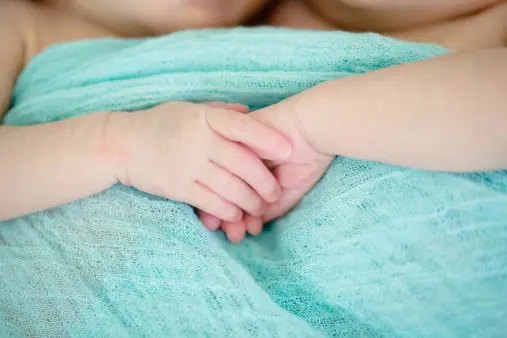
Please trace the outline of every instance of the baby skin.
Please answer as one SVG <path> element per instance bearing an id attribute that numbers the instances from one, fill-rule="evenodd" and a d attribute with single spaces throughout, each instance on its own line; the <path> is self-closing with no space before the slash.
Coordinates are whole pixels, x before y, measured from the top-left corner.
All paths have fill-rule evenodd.
<path id="1" fill-rule="evenodd" d="M 353 1 L 310 0 L 305 3 L 298 1 L 284 1 L 274 10 L 268 20 L 270 24 L 298 28 L 330 30 L 338 28 L 355 31 L 374 31 L 400 39 L 439 44 L 452 50 L 454 54 L 429 61 L 394 67 L 348 79 L 327 82 L 275 105 L 253 113 L 256 119 L 283 132 L 292 142 L 293 152 L 289 160 L 272 164 L 272 170 L 282 187 L 282 198 L 269 206 L 262 218 L 246 214 L 240 222 L 225 222 L 200 211 L 201 220 L 211 230 L 222 228 L 233 242 L 241 241 L 246 233 L 255 234 L 261 232 L 262 224 L 285 214 L 307 193 L 320 178 L 336 155 L 430 170 L 462 171 L 481 171 L 507 168 L 507 138 L 501 131 L 507 124 L 507 98 L 501 91 L 507 83 L 507 6 L 506 1 L 403 1 Z"/>
<path id="2" fill-rule="evenodd" d="M 211 230 L 222 228 L 232 242 L 240 242 L 247 232 L 258 235 L 264 223 L 282 215 L 292 208 L 320 178 L 336 155 L 432 170 L 471 171 L 507 168 L 507 137 L 504 132 L 507 121 L 507 100 L 503 92 L 507 81 L 507 53 L 503 47 L 507 33 L 507 10 L 505 1 L 491 0 L 406 1 L 324 0 L 293 1 L 286 0 L 262 16 L 256 22 L 296 28 L 361 31 L 374 31 L 405 40 L 437 43 L 454 50 L 452 54 L 429 61 L 394 67 L 344 80 L 330 81 L 270 107 L 245 115 L 246 108 L 238 105 L 211 104 L 207 105 L 174 102 L 131 114 L 119 112 L 99 112 L 61 122 L 27 127 L 0 126 L 0 221 L 49 208 L 99 192 L 117 183 L 131 185 L 143 191 L 188 203 L 200 209 L 201 220 Z M 157 35 L 192 27 L 230 26 L 245 23 L 266 5 L 266 0 L 196 0 L 178 1 L 152 0 L 149 7 L 141 1 L 95 0 L 49 0 L 35 3 L 11 0 L 0 3 L 0 39 L 9 53 L 0 54 L 0 112 L 4 112 L 8 105 L 12 86 L 21 69 L 37 54 L 54 43 L 106 36 L 128 37 Z M 196 149 L 190 160 L 177 148 L 184 139 Z M 224 183 L 236 187 L 225 192 L 218 189 Z M 36 191 L 52 191 L 51 197 Z"/>
<path id="3" fill-rule="evenodd" d="M 22 127 L 0 125 L 0 220 L 7 220 L 83 198 L 102 191 L 118 183 L 134 187 L 144 192 L 187 203 L 223 220 L 239 221 L 244 211 L 257 216 L 262 215 L 268 203 L 276 201 L 281 196 L 281 187 L 261 160 L 284 160 L 290 155 L 291 145 L 284 136 L 245 114 L 248 109 L 242 106 L 211 103 L 206 105 L 180 102 L 170 102 L 147 110 L 132 113 L 118 112 L 92 112 L 85 116 L 58 122 Z M 133 0 L 129 13 L 123 12 L 125 3 L 111 1 L 103 8 L 90 6 L 91 2 L 49 1 L 38 3 L 3 1 L 0 5 L 0 38 L 8 52 L 0 55 L 0 112 L 5 112 L 9 103 L 11 89 L 17 75 L 32 57 L 53 43 L 103 36 L 126 36 L 160 34 L 206 21 L 189 5 L 187 20 L 183 23 L 184 16 L 171 19 L 172 24 L 161 23 L 164 18 L 154 16 L 150 9 L 146 14 L 136 11 L 147 6 Z M 102 26 L 95 10 L 102 14 L 105 7 L 115 9 L 107 19 L 115 27 Z M 131 16 L 146 15 L 140 28 Z M 197 7 L 201 11 L 210 9 Z M 99 6 L 104 2 L 96 1 Z"/>

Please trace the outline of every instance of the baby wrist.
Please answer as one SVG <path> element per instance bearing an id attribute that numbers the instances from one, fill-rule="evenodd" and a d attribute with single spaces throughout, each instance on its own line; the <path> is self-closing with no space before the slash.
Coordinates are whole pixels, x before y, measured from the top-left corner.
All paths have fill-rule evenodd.
<path id="1" fill-rule="evenodd" d="M 108 171 L 112 176 L 115 184 L 120 183 L 126 185 L 130 185 L 130 181 L 128 173 L 128 164 L 132 155 L 132 131 L 131 114 L 124 112 L 104 112 L 99 114 L 101 114 L 102 134 L 99 142 L 98 153 L 102 163 L 108 167 Z"/>

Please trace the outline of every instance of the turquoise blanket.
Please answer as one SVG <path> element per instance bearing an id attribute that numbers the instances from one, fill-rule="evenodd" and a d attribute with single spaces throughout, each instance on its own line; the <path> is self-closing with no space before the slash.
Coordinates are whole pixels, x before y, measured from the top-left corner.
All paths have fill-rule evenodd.
<path id="1" fill-rule="evenodd" d="M 0 224 L 0 336 L 63 336 L 80 337 L 125 336 L 164 337 L 380 337 L 503 337 L 507 315 L 507 173 L 501 172 L 460 175 L 416 171 L 338 157 L 322 180 L 291 213 L 270 226 L 259 238 L 249 238 L 240 246 L 230 245 L 221 233 L 209 233 L 202 227 L 190 206 L 154 197 L 120 186 L 81 201 Z M 447 52 L 436 46 L 402 42 L 372 34 L 351 34 L 340 32 L 311 32 L 264 28 L 183 32 L 156 39 L 124 40 L 105 39 L 57 45 L 39 55 L 22 74 L 14 91 L 13 104 L 4 122 L 13 125 L 26 125 L 67 118 L 99 110 L 137 110 L 170 100 L 243 102 L 254 109 L 269 105 L 329 79 L 339 78 L 411 61 L 424 60 Z"/>

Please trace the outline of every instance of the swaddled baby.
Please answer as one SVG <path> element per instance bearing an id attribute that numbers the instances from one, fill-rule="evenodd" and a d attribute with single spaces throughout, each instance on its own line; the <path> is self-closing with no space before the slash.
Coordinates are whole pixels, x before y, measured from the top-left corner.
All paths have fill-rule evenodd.
<path id="1" fill-rule="evenodd" d="M 286 27 L 360 32 L 371 31 L 410 41 L 436 43 L 453 50 L 454 54 L 424 62 L 399 66 L 347 79 L 325 83 L 271 107 L 246 115 L 248 107 L 220 103 L 198 104 L 170 102 L 140 113 L 98 112 L 63 121 L 26 127 L 0 126 L 0 220 L 7 220 L 83 198 L 121 183 L 152 194 L 188 203 L 199 209 L 202 221 L 210 229 L 224 229 L 232 241 L 239 242 L 246 233 L 259 234 L 264 222 L 279 217 L 293 207 L 323 174 L 335 155 L 340 155 L 432 170 L 471 171 L 507 168 L 507 138 L 503 132 L 507 117 L 507 102 L 502 90 L 506 84 L 507 64 L 504 46 L 507 29 L 507 7 L 504 1 L 493 0 L 401 1 L 333 0 L 283 1 L 271 3 L 264 0 L 152 0 L 147 2 L 110 0 L 49 0 L 36 2 L 11 0 L 0 3 L 0 38 L 6 52 L 0 55 L 0 115 L 8 109 L 12 87 L 19 73 L 35 55 L 55 43 L 101 37 L 138 37 L 164 34 L 187 28 L 224 27 L 245 24 L 268 24 Z M 431 104 L 427 97 L 430 87 L 432 96 Z"/>

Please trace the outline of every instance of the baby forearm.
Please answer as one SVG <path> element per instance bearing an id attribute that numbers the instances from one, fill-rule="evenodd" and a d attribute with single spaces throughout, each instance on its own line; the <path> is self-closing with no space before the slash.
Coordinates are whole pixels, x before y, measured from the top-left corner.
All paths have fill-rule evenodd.
<path id="1" fill-rule="evenodd" d="M 281 104 L 280 108 L 293 110 L 298 113 L 302 127 L 318 149 L 327 153 L 424 169 L 458 171 L 475 171 L 507 168 L 507 96 L 504 91 L 507 86 L 507 49 L 478 52 L 473 54 L 451 55 L 428 61 L 398 66 L 359 76 L 325 83 Z"/>
<path id="2" fill-rule="evenodd" d="M 108 154 L 102 143 L 105 123 L 108 117 L 107 113 L 99 113 L 54 123 L 24 127 L 0 126 L 0 220 L 6 220 L 82 198 L 101 191 L 116 183 L 115 169 L 113 163 L 108 161 Z"/>

